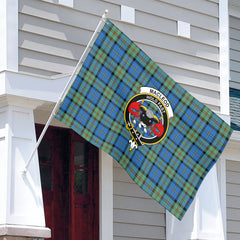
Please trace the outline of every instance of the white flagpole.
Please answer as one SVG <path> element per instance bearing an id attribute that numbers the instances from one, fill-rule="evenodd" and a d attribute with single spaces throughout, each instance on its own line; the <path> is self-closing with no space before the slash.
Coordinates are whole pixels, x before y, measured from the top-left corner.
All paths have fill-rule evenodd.
<path id="1" fill-rule="evenodd" d="M 46 124 L 43 129 L 33 150 L 28 161 L 25 166 L 23 172 L 25 175 L 31 162 L 35 153 L 41 142 L 46 132 L 60 105 L 64 99 L 67 93 L 80 69 L 84 58 L 94 39 L 102 25 L 103 22 L 104 24 L 107 14 L 108 14 L 108 10 L 106 9 L 94 32 L 85 49 L 74 70 L 67 83 L 54 108 Z"/>

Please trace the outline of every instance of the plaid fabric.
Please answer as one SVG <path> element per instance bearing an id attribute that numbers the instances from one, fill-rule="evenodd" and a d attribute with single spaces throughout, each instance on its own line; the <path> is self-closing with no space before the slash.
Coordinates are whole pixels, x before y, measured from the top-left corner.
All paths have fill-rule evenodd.
<path id="1" fill-rule="evenodd" d="M 113 158 L 117 160 L 130 176 L 142 189 L 179 219 L 181 219 L 190 205 L 204 177 L 215 163 L 223 150 L 231 134 L 231 128 L 215 114 L 187 92 L 150 59 L 145 53 L 112 23 L 108 19 L 85 60 L 81 69 L 59 110 L 56 117 L 94 145 L 110 154 Z M 124 119 L 124 112 L 131 98 L 139 94 L 141 87 L 150 87 L 158 90 L 167 98 L 173 111 L 173 117 L 168 119 L 166 135 L 158 143 L 150 145 L 146 144 L 130 150 L 129 141 L 132 137 Z M 147 111 L 149 117 L 152 111 Z M 145 106 L 145 111 L 150 106 Z"/>

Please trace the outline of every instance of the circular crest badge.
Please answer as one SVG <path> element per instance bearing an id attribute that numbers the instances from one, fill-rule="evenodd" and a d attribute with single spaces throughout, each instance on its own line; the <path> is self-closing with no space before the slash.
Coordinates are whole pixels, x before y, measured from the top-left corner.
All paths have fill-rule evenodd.
<path id="1" fill-rule="evenodd" d="M 166 97 L 160 92 L 152 88 L 146 87 L 142 87 L 139 94 L 137 94 L 130 99 L 125 108 L 124 116 L 126 127 L 129 131 L 132 137 L 129 141 L 130 145 L 130 150 L 139 146 L 146 145 L 152 145 L 160 142 L 165 136 L 168 130 L 169 124 L 169 118 L 173 117 L 173 112 L 170 104 Z"/>

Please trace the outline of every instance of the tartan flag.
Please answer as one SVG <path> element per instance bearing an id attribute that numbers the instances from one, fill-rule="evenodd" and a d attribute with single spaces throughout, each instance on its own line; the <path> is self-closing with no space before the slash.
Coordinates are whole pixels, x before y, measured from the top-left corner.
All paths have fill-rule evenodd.
<path id="1" fill-rule="evenodd" d="M 143 190 L 179 219 L 183 217 L 191 203 L 201 183 L 208 172 L 215 163 L 227 143 L 232 131 L 228 125 L 207 107 L 196 99 L 186 91 L 170 77 L 159 67 L 134 43 L 110 21 L 107 20 L 87 56 L 77 76 L 56 115 L 57 118 L 94 145 L 111 155 L 126 170 L 129 175 Z"/>

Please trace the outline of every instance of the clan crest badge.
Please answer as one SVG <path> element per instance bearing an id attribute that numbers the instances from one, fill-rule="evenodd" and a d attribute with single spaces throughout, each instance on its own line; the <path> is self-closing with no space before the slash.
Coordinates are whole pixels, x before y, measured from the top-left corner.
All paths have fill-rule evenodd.
<path id="1" fill-rule="evenodd" d="M 130 133 L 132 137 L 129 141 L 130 145 L 130 150 L 139 148 L 137 146 L 148 145 L 152 145 L 160 142 L 165 136 L 168 130 L 169 124 L 169 120 L 173 115 L 173 111 L 171 106 L 167 98 L 159 91 L 153 88 L 147 87 L 141 87 L 140 93 L 133 96 L 128 102 L 125 108 L 124 115 L 126 126 Z"/>

